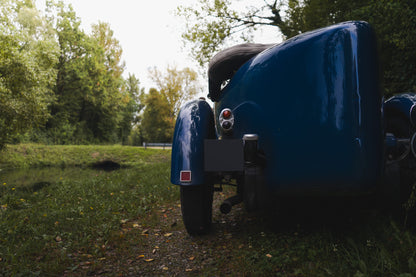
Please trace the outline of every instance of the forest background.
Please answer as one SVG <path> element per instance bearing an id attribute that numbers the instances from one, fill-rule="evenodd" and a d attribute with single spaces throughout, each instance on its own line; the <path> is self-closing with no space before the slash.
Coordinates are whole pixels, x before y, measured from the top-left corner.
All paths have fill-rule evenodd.
<path id="1" fill-rule="evenodd" d="M 139 145 L 143 142 L 171 142 L 176 116 L 181 105 L 189 99 L 201 93 L 203 89 L 197 80 L 199 76 L 194 69 L 168 66 L 162 71 L 155 67 L 149 70 L 149 75 L 156 86 L 147 90 L 140 86 L 139 78 L 132 74 L 124 78 L 125 62 L 121 60 L 122 47 L 107 22 L 98 22 L 92 26 L 90 34 L 85 33 L 80 27 L 81 22 L 73 8 L 61 1 L 47 1 L 46 10 L 40 12 L 32 0 L 0 0 L 0 149 L 8 143 L 33 142 L 49 144 L 120 144 Z M 366 20 L 373 26 L 378 36 L 380 59 L 383 71 L 383 93 L 387 97 L 397 93 L 416 90 L 416 8 L 416 0 L 305 0 L 257 1 L 242 9 L 235 6 L 244 2 L 225 0 L 200 0 L 192 6 L 179 6 L 175 13 L 185 21 L 186 29 L 182 37 L 186 50 L 204 69 L 213 54 L 227 46 L 253 39 L 253 30 L 266 26 L 275 27 L 276 35 L 286 39 L 307 31 L 339 22 L 350 20 Z"/>

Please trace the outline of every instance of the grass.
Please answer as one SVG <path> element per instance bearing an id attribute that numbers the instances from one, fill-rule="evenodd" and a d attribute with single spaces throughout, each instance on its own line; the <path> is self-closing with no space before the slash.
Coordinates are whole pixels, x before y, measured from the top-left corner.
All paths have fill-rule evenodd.
<path id="1" fill-rule="evenodd" d="M 82 178 L 60 177 L 58 181 L 21 185 L 0 180 L 0 275 L 60 275 L 65 270 L 71 269 L 77 265 L 77 259 L 83 255 L 99 258 L 113 233 L 119 230 L 122 223 L 138 217 L 145 217 L 157 203 L 172 201 L 178 199 L 178 193 L 170 183 L 169 179 L 170 165 L 169 159 L 170 151 L 156 150 L 116 146 L 101 146 L 97 147 L 87 146 L 62 146 L 21 145 L 9 147 L 9 152 L 2 156 L 2 163 L 11 158 L 9 165 L 13 167 L 20 166 L 63 165 L 58 161 L 62 156 L 65 165 L 87 166 L 98 159 L 91 154 L 97 152 L 105 159 L 113 159 L 132 168 L 109 172 L 88 170 Z"/>
<path id="2" fill-rule="evenodd" d="M 367 223 L 374 229 L 368 230 L 368 226 L 362 225 L 356 231 L 357 226 L 351 229 L 337 230 L 330 230 L 323 228 L 314 229 L 309 227 L 300 227 L 294 228 L 290 231 L 270 232 L 256 232 L 248 238 L 249 248 L 239 252 L 240 261 L 235 261 L 245 273 L 249 274 L 255 270 L 259 275 L 274 276 L 400 276 L 400 274 L 408 274 L 413 277 L 416 269 L 409 265 L 413 262 L 415 251 L 412 245 L 415 240 L 414 236 L 400 230 L 395 225 L 388 221 L 375 223 L 371 222 Z M 250 251 L 250 247 L 261 251 Z M 242 241 L 248 241 L 246 236 Z M 402 236 L 407 237 L 405 240 Z"/>
<path id="3" fill-rule="evenodd" d="M 207 236 L 192 238 L 185 231 L 181 219 L 178 188 L 170 184 L 170 151 L 116 146 L 62 146 L 19 145 L 8 147 L 8 152 L 1 156 L 0 160 L 4 168 L 48 166 L 34 177 L 17 178 L 0 179 L 0 276 L 79 276 L 92 275 L 115 276 L 137 275 L 152 276 L 225 276 L 396 276 L 403 277 L 416 276 L 416 236 L 414 230 L 403 228 L 403 223 L 375 210 L 359 210 L 346 214 L 332 213 L 326 214 L 307 206 L 278 215 L 247 214 L 239 204 L 227 215 L 220 214 L 218 210 L 221 201 L 234 193 L 230 188 L 215 196 L 212 232 Z M 101 159 L 115 161 L 121 164 L 122 169 L 109 172 L 87 169 Z M 53 171 L 55 166 L 59 167 L 55 173 L 60 175 L 42 182 L 47 174 L 43 171 Z M 61 170 L 61 166 L 67 167 L 78 166 L 77 172 Z"/>
<path id="4" fill-rule="evenodd" d="M 37 144 L 21 144 L 19 145 L 7 145 L 7 151 L 1 153 L 0 158 L 0 169 L 9 168 L 56 167 L 71 167 L 69 166 L 86 167 L 91 166 L 98 162 L 109 160 L 119 163 L 123 167 L 135 167 L 154 162 L 165 161 L 170 159 L 169 155 L 164 154 L 170 151 L 163 152 L 156 149 L 146 149 L 138 147 L 133 147 L 117 145 L 111 146 L 83 145 L 52 146 Z"/>

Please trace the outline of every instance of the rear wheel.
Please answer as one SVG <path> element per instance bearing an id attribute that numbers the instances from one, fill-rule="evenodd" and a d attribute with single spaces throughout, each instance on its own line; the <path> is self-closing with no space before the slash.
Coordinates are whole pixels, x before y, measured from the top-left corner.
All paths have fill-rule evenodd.
<path id="1" fill-rule="evenodd" d="M 391 191 L 388 191 L 387 198 L 397 199 L 396 201 L 392 201 L 399 214 L 405 213 L 408 214 L 412 214 L 416 211 L 414 206 L 410 208 L 403 208 L 408 202 L 413 190 L 413 186 L 416 179 L 415 169 L 416 163 L 410 151 L 410 145 L 401 145 L 392 152 L 387 155 L 386 176 L 387 182 L 389 178 L 392 185 Z M 386 132 L 394 134 L 397 139 L 410 139 L 415 131 L 408 119 L 398 116 L 392 116 L 386 120 Z M 415 218 L 408 220 L 415 221 Z M 394 194 L 394 188 L 396 189 Z"/>
<path id="2" fill-rule="evenodd" d="M 185 226 L 187 231 L 191 235 L 199 235 L 206 234 L 209 230 L 211 226 L 212 220 L 213 185 L 196 185 L 198 186 L 191 185 L 193 186 L 181 186 L 180 192 L 181 198 L 181 208 L 183 220 Z"/>

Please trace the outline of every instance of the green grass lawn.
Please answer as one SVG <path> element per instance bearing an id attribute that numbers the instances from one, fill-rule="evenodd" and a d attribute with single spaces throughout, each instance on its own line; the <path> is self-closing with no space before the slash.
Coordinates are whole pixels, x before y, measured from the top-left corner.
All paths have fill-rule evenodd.
<path id="1" fill-rule="evenodd" d="M 45 275 L 57 275 L 74 265 L 74 256 L 78 253 L 99 257 L 112 234 L 120 229 L 121 223 L 147 214 L 158 203 L 164 203 L 178 199 L 178 192 L 170 183 L 170 151 L 117 146 L 62 146 L 19 145 L 8 147 L 8 151 L 1 156 L 0 162 L 4 167 L 77 166 L 87 167 L 99 160 L 111 160 L 121 163 L 122 169 L 110 172 L 91 170 L 84 172 L 84 176 L 73 176 L 59 177 L 56 182 L 46 182 L 28 183 L 24 185 L 9 183 L 0 179 L 0 275 Z"/>
<path id="2" fill-rule="evenodd" d="M 335 218 L 323 218 L 313 213 L 310 206 L 303 207 L 311 216 L 264 217 L 260 214 L 247 214 L 241 206 L 236 206 L 229 215 L 219 214 L 218 207 L 221 201 L 216 200 L 214 204 L 212 232 L 207 236 L 192 238 L 185 231 L 181 220 L 178 188 L 170 183 L 170 150 L 161 150 L 116 146 L 48 146 L 27 144 L 8 147 L 7 152 L 1 153 L 0 162 L 3 172 L 13 168 L 42 168 L 39 174 L 34 177 L 16 178 L 5 177 L 0 173 L 0 276 L 84 276 L 88 275 L 125 276 L 131 274 L 151 276 L 157 275 L 202 276 L 393 276 L 407 277 L 416 276 L 416 236 L 414 230 L 403 227 L 403 222 L 376 211 L 360 212 L 344 217 L 335 213 Z M 120 164 L 121 169 L 109 172 L 91 169 L 92 164 L 109 159 Z M 214 197 L 224 199 L 234 193 L 228 189 Z M 46 176 L 49 170 L 56 177 Z M 61 170 L 61 166 L 71 170 Z"/>
<path id="3" fill-rule="evenodd" d="M 139 147 L 135 147 L 116 145 L 112 146 L 90 145 L 66 145 L 62 146 L 58 145 L 24 144 L 18 145 L 8 145 L 6 151 L 0 153 L 0 169 L 5 168 L 22 168 L 45 167 L 67 167 L 72 166 L 83 167 L 87 167 L 101 161 L 110 160 L 118 163 L 123 167 L 139 167 L 146 164 L 150 164 L 170 160 L 170 150 L 161 151 L 157 149 L 146 149 Z"/>

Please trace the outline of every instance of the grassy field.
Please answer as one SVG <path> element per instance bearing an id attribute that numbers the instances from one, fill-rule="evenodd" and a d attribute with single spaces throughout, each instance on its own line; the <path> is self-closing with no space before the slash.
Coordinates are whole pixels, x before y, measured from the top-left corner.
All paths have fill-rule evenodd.
<path id="1" fill-rule="evenodd" d="M 145 149 L 138 147 L 130 147 L 118 145 L 112 146 L 83 145 L 65 146 L 49 146 L 38 144 L 22 144 L 20 145 L 9 145 L 7 150 L 0 155 L 0 169 L 5 168 L 21 168 L 44 167 L 68 167 L 72 166 L 81 167 L 87 167 L 101 161 L 110 160 L 118 163 L 123 167 L 139 167 L 148 164 L 157 163 L 161 161 L 170 161 L 170 155 L 166 154 L 170 151 L 159 151 L 156 149 Z"/>
<path id="2" fill-rule="evenodd" d="M 20 185 L 0 180 L 0 275 L 55 275 L 60 275 L 66 270 L 77 265 L 77 259 L 83 255 L 92 255 L 99 258 L 111 236 L 120 229 L 120 226 L 133 218 L 144 217 L 156 204 L 177 200 L 178 194 L 169 181 L 170 163 L 170 151 L 114 146 L 61 146 L 20 145 L 8 147 L 8 151 L 1 154 L 0 163 L 4 168 L 54 166 L 78 166 L 87 167 L 101 160 L 112 160 L 121 164 L 122 169 L 110 172 L 94 171 L 85 172 L 83 178 L 59 177 L 56 182 L 39 182 L 32 184 Z"/>
<path id="3" fill-rule="evenodd" d="M 1 154 L 0 168 L 37 167 L 79 167 L 80 173 L 57 176 L 56 181 L 16 183 L 0 179 L 0 276 L 226 276 L 398 276 L 403 277 L 416 276 L 416 236 L 413 230 L 404 228 L 401 220 L 395 220 L 376 210 L 356 210 L 350 213 L 341 214 L 336 212 L 324 213 L 309 206 L 279 215 L 247 214 L 241 206 L 236 206 L 230 214 L 224 215 L 217 210 L 221 200 L 231 195 L 231 191 L 227 190 L 215 196 L 212 233 L 206 236 L 194 238 L 187 235 L 181 220 L 178 188 L 170 184 L 170 151 L 116 146 L 62 146 L 18 145 L 9 147 L 7 152 Z M 111 160 L 121 164 L 121 169 L 109 172 L 85 169 L 102 160 Z"/>

